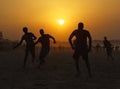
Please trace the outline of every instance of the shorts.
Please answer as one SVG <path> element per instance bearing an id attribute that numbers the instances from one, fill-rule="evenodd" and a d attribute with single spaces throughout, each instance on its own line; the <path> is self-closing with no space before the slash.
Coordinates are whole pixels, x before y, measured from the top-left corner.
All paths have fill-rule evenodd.
<path id="1" fill-rule="evenodd" d="M 35 46 L 30 46 L 32 47 L 26 47 L 26 50 L 25 51 L 27 55 L 29 51 L 34 59 L 35 57 Z"/>
<path id="2" fill-rule="evenodd" d="M 86 49 L 75 49 L 75 50 L 73 54 L 73 58 L 75 59 L 79 59 L 79 58 L 81 55 L 83 59 L 86 60 L 88 59 L 88 50 Z"/>
<path id="3" fill-rule="evenodd" d="M 41 59 L 45 58 L 48 54 L 50 50 L 49 48 L 42 48 L 40 52 L 39 59 Z"/>

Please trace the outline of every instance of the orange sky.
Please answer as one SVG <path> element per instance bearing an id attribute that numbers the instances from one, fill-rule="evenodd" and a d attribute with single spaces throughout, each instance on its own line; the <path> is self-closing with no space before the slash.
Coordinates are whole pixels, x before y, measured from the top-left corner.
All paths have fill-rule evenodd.
<path id="1" fill-rule="evenodd" d="M 102 38 L 106 35 L 110 39 L 120 39 L 120 12 L 119 8 L 120 4 L 120 0 L 0 0 L 0 31 L 2 31 L 4 36 L 4 38 L 12 40 L 19 40 L 22 34 L 23 34 L 22 29 L 25 25 L 26 26 L 29 28 L 29 31 L 32 31 L 38 38 L 39 34 L 39 29 L 41 28 L 45 29 L 45 33 L 49 33 L 55 37 L 57 41 L 58 40 L 63 41 L 67 41 L 68 39 L 68 37 L 73 30 L 77 28 L 78 21 L 79 22 L 83 21 L 85 25 L 85 29 L 89 30 L 90 31 L 93 38 L 94 39 L 104 39 Z M 60 19 L 64 19 L 65 21 L 64 25 L 60 26 L 57 21 Z"/>

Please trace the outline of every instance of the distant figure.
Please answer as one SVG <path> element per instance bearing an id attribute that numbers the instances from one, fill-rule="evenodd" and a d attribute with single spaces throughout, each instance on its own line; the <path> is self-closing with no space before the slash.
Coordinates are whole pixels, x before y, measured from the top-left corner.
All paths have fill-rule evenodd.
<path id="1" fill-rule="evenodd" d="M 35 50 L 34 41 L 36 38 L 36 37 L 33 33 L 29 32 L 28 33 L 28 29 L 29 28 L 25 27 L 23 29 L 24 34 L 25 33 L 22 37 L 20 41 L 14 48 L 16 48 L 21 45 L 24 40 L 25 40 L 26 44 L 26 46 L 25 55 L 23 68 L 25 68 L 27 59 L 28 57 L 28 53 L 30 52 L 32 56 L 32 63 L 34 61 L 35 57 Z"/>
<path id="2" fill-rule="evenodd" d="M 86 65 L 88 69 L 89 76 L 92 77 L 90 65 L 88 58 L 88 52 L 91 51 L 92 43 L 92 39 L 90 34 L 89 31 L 88 31 L 82 28 L 84 28 L 84 25 L 81 21 L 78 25 L 78 29 L 74 30 L 71 34 L 69 38 L 69 42 L 71 46 L 72 49 L 74 49 L 74 52 L 73 57 L 75 61 L 77 73 L 77 77 L 78 76 L 80 75 L 79 62 L 79 58 L 81 55 L 83 59 L 86 63 Z M 72 39 L 75 35 L 76 39 L 76 41 L 75 39 L 73 43 Z M 87 39 L 88 37 L 89 44 L 87 44 Z"/>
<path id="3" fill-rule="evenodd" d="M 98 53 L 99 52 L 101 47 L 99 43 L 97 43 L 96 46 L 96 52 Z"/>
<path id="4" fill-rule="evenodd" d="M 112 58 L 113 61 L 113 58 L 112 53 L 113 49 L 111 44 L 110 41 L 108 41 L 106 36 L 105 36 L 103 41 L 105 49 L 106 49 L 107 55 L 107 60 L 109 57 Z"/>
<path id="5" fill-rule="evenodd" d="M 45 58 L 48 54 L 50 50 L 50 38 L 54 40 L 53 41 L 55 44 L 56 42 L 55 38 L 48 34 L 44 34 L 44 30 L 42 29 L 40 29 L 40 33 L 41 35 L 37 41 L 35 42 L 35 46 L 37 43 L 41 43 L 41 47 L 42 45 L 41 50 L 39 56 L 40 64 L 39 62 L 39 67 L 40 69 L 40 65 L 44 64 L 45 62 Z"/>
<path id="6" fill-rule="evenodd" d="M 116 56 L 119 52 L 119 47 L 120 46 L 116 45 L 114 50 L 115 52 L 114 56 L 115 54 Z"/>

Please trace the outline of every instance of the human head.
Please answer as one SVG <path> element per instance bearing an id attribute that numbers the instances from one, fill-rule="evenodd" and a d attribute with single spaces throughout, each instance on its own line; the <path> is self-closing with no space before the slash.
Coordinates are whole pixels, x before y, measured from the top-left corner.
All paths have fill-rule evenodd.
<path id="1" fill-rule="evenodd" d="M 28 28 L 27 27 L 23 27 L 23 32 L 27 33 L 28 32 Z"/>
<path id="2" fill-rule="evenodd" d="M 107 40 L 107 37 L 105 35 L 104 39 Z"/>
<path id="3" fill-rule="evenodd" d="M 44 35 L 44 30 L 42 29 L 40 29 L 40 34 L 43 35 Z"/>
<path id="4" fill-rule="evenodd" d="M 81 22 L 79 23 L 78 24 L 78 28 L 83 29 L 84 28 L 84 24 Z"/>

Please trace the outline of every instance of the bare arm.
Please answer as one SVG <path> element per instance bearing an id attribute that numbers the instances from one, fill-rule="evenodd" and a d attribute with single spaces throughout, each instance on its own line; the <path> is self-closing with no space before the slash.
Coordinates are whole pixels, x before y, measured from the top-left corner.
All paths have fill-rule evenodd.
<path id="1" fill-rule="evenodd" d="M 39 43 L 40 39 L 40 38 L 33 44 L 35 45 Z"/>
<path id="2" fill-rule="evenodd" d="M 89 45 L 88 51 L 91 51 L 92 45 L 92 38 L 89 32 L 88 31 L 88 35 Z"/>
<path id="3" fill-rule="evenodd" d="M 33 40 L 36 40 L 37 38 L 33 33 Z"/>
<path id="4" fill-rule="evenodd" d="M 69 42 L 71 46 L 72 49 L 74 49 L 74 48 L 72 41 L 73 36 L 74 38 L 74 33 L 73 31 L 69 37 Z"/>
<path id="5" fill-rule="evenodd" d="M 24 39 L 22 38 L 24 37 L 22 37 L 19 43 L 14 47 L 12 48 L 14 49 L 21 45 Z"/>
<path id="6" fill-rule="evenodd" d="M 50 38 L 53 39 L 53 43 L 57 43 L 56 42 L 55 38 L 49 35 Z"/>

